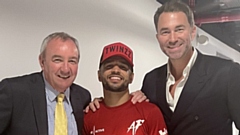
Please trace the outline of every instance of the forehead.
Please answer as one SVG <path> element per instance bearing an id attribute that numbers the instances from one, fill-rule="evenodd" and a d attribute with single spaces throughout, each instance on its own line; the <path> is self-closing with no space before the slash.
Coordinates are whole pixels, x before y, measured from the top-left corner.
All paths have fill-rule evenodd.
<path id="1" fill-rule="evenodd" d="M 158 27 L 160 28 L 165 27 L 176 26 L 181 25 L 185 25 L 183 26 L 189 25 L 189 23 L 186 15 L 184 14 L 186 13 L 180 12 L 163 12 L 159 17 L 158 23 Z"/>
<path id="2" fill-rule="evenodd" d="M 70 39 L 64 40 L 59 38 L 55 38 L 55 39 L 50 40 L 47 45 L 46 48 L 46 52 L 56 52 L 54 53 L 61 52 L 71 52 L 78 55 L 79 52 L 78 51 L 76 44 Z"/>

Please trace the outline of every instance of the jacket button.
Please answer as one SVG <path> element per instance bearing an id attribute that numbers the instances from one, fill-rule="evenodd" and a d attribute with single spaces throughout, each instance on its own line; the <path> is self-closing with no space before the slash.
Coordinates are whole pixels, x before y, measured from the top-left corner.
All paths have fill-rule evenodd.
<path id="1" fill-rule="evenodd" d="M 200 118 L 197 116 L 195 116 L 194 119 L 197 120 Z"/>

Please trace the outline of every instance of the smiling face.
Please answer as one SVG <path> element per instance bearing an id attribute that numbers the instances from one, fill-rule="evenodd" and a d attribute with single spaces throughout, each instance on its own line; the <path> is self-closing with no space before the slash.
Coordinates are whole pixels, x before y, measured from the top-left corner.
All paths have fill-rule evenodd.
<path id="1" fill-rule="evenodd" d="M 64 41 L 63 40 L 59 38 L 55 38 L 48 42 L 45 52 L 39 56 L 39 61 L 44 75 L 47 82 L 56 90 L 60 92 L 64 92 L 69 86 L 71 86 L 76 77 L 78 69 L 79 53 L 77 48 L 75 44 L 72 40 L 69 39 Z"/>
<path id="2" fill-rule="evenodd" d="M 168 56 L 170 60 L 177 60 L 181 59 L 184 60 L 188 60 L 191 56 L 193 51 L 192 48 L 191 42 L 194 38 L 196 34 L 196 27 L 194 26 L 191 27 L 189 23 L 186 15 L 182 12 L 163 12 L 159 17 L 158 23 L 157 34 L 156 36 L 163 52 Z"/>
<path id="3" fill-rule="evenodd" d="M 131 82 L 132 84 L 133 77 L 134 75 L 130 69 L 131 69 L 127 61 L 121 57 L 115 56 L 114 57 L 108 58 L 101 66 L 98 72 L 98 76 L 100 83 L 101 81 L 104 88 L 104 90 L 108 90 L 114 92 L 119 92 L 123 91 L 128 90 L 128 86 Z"/>

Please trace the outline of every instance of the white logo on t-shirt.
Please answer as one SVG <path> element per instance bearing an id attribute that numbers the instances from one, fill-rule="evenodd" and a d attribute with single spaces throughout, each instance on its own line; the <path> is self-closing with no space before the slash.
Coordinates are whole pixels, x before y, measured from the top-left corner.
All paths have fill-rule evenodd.
<path id="1" fill-rule="evenodd" d="M 138 119 L 140 120 L 133 121 L 129 128 L 128 129 L 127 133 L 128 132 L 131 130 L 132 130 L 132 135 L 136 135 L 136 132 L 141 125 L 142 127 L 142 125 L 144 122 L 144 120 Z"/>
<path id="2" fill-rule="evenodd" d="M 163 131 L 161 130 L 159 130 L 159 135 L 167 135 L 167 133 L 168 133 L 166 129 L 164 127 Z"/>
<path id="3" fill-rule="evenodd" d="M 100 129 L 95 129 L 95 126 L 93 126 L 93 130 L 89 133 L 95 135 L 97 133 L 104 132 L 104 128 Z"/>

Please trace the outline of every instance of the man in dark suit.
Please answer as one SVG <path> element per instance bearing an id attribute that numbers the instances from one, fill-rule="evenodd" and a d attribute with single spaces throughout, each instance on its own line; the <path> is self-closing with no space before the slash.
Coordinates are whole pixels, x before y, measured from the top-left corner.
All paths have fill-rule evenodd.
<path id="1" fill-rule="evenodd" d="M 64 115 L 67 120 L 66 125 L 67 130 L 65 135 L 81 135 L 81 132 L 83 124 L 83 110 L 91 100 L 89 91 L 80 86 L 73 83 L 77 74 L 79 58 L 80 58 L 79 49 L 77 40 L 66 33 L 61 32 L 59 33 L 54 33 L 45 38 L 42 44 L 39 58 L 39 62 L 43 72 L 34 73 L 18 77 L 4 79 L 0 83 L 0 135 L 56 135 L 55 131 L 56 131 L 55 117 L 56 97 L 60 94 L 64 94 L 63 106 L 64 110 Z"/>
<path id="2" fill-rule="evenodd" d="M 220 59 L 216 57 L 203 55 L 196 49 L 192 46 L 191 42 L 194 38 L 196 34 L 196 27 L 194 24 L 193 14 L 190 8 L 184 3 L 177 1 L 168 1 L 156 11 L 154 18 L 155 25 L 157 33 L 156 35 L 161 49 L 169 58 L 168 63 L 149 72 L 146 75 L 143 82 L 142 90 L 148 98 L 160 108 L 163 113 L 168 130 L 170 135 L 232 135 L 232 123 L 234 122 L 237 128 L 240 129 L 240 66 L 232 61 Z"/>
<path id="3" fill-rule="evenodd" d="M 154 21 L 157 33 L 156 37 L 162 50 L 169 58 L 168 63 L 149 72 L 144 78 L 143 85 L 141 91 L 147 96 L 149 100 L 160 108 L 163 114 L 168 129 L 169 135 L 232 135 L 232 123 L 234 122 L 237 128 L 240 129 L 240 65 L 229 60 L 225 60 L 212 56 L 203 55 L 196 49 L 192 46 L 191 41 L 195 38 L 196 32 L 196 28 L 192 11 L 187 5 L 177 0 L 167 2 L 159 8 L 157 10 L 154 16 Z M 94 112 L 99 106 L 99 99 L 95 99 L 90 105 L 90 107 Z M 145 97 L 138 93 L 134 96 Z"/>

